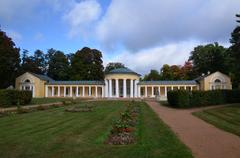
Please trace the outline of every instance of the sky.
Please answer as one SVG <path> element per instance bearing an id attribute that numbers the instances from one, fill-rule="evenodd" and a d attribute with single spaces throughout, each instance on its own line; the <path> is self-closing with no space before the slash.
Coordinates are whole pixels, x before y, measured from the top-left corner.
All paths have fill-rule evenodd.
<path id="1" fill-rule="evenodd" d="M 0 23 L 1 29 L 7 33 L 14 41 L 17 47 L 29 50 L 32 54 L 37 48 L 45 52 L 51 48 L 62 51 L 67 54 L 75 52 L 85 46 L 100 50 L 103 54 L 104 65 L 110 62 L 121 62 L 131 69 L 143 75 L 153 69 L 160 70 L 163 64 L 171 64 L 182 65 L 187 60 L 191 52 L 196 46 L 216 42 L 228 47 L 229 43 L 230 34 L 236 26 L 236 22 L 235 14 L 240 12 L 240 0 L 30 0 L 0 0 Z"/>

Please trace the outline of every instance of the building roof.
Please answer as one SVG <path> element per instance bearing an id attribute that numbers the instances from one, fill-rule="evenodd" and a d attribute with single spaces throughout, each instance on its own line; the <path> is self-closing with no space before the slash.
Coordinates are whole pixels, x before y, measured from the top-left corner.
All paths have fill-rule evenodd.
<path id="1" fill-rule="evenodd" d="M 138 76 L 142 76 L 141 75 L 126 67 L 122 68 L 120 68 L 114 69 L 107 73 L 105 74 L 133 74 Z"/>
<path id="2" fill-rule="evenodd" d="M 29 73 L 38 78 L 45 81 L 54 81 L 54 80 L 46 75 L 37 74 L 29 72 Z"/>
<path id="3" fill-rule="evenodd" d="M 139 85 L 197 85 L 197 82 L 194 80 L 178 80 L 176 81 L 141 81 L 140 80 Z"/>
<path id="4" fill-rule="evenodd" d="M 104 81 L 50 81 L 46 84 L 49 85 L 103 85 L 105 84 Z"/>

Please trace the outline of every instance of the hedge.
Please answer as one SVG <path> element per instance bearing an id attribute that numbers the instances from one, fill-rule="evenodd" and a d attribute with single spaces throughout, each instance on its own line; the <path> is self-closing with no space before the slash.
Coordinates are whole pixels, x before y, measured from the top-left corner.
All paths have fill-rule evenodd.
<path id="1" fill-rule="evenodd" d="M 169 91 L 167 96 L 170 106 L 178 108 L 185 108 L 202 106 L 215 105 L 223 104 L 228 103 L 240 103 L 240 90 L 222 90 L 202 91 L 192 91 L 180 90 L 177 90 L 173 91 Z"/>
<path id="2" fill-rule="evenodd" d="M 20 105 L 25 105 L 30 103 L 32 99 L 32 93 L 31 91 L 27 91 L 11 90 L 7 90 L 3 89 L 1 90 L 0 91 L 0 107 L 8 107 Z"/>

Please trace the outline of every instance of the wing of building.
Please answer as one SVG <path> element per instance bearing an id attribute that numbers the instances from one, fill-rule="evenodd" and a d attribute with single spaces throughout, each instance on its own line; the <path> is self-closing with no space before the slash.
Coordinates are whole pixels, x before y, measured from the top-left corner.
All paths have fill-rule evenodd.
<path id="1" fill-rule="evenodd" d="M 167 96 L 167 91 L 172 90 L 181 89 L 190 90 L 188 91 L 197 90 L 204 90 L 227 89 L 232 89 L 232 85 L 230 77 L 220 72 L 216 72 L 211 74 L 203 75 L 199 77 L 194 80 L 188 80 L 168 81 L 164 80 L 158 81 L 140 81 L 140 77 L 141 75 L 133 71 L 128 68 L 120 68 L 111 71 L 105 75 L 104 81 L 56 81 L 47 76 L 27 72 L 16 78 L 16 89 L 23 90 L 28 90 L 32 91 L 33 97 L 86 97 L 93 98 L 91 97 L 104 98 L 150 98 L 158 96 L 163 100 L 166 100 Z"/>

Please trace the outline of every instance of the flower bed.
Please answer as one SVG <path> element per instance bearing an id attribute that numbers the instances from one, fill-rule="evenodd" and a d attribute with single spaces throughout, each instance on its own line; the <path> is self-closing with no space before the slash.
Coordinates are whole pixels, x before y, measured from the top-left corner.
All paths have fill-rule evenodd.
<path id="1" fill-rule="evenodd" d="M 134 131 L 136 130 L 136 126 L 138 121 L 138 117 L 140 112 L 140 106 L 132 102 L 128 106 L 127 104 L 127 109 L 122 113 L 120 115 L 120 119 L 117 120 L 113 122 L 112 128 L 110 133 L 106 141 L 105 142 L 106 144 L 117 145 L 122 145 L 131 144 L 135 142 L 134 135 Z"/>

